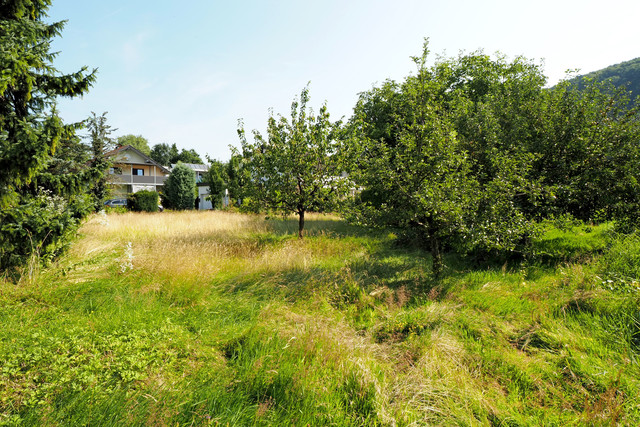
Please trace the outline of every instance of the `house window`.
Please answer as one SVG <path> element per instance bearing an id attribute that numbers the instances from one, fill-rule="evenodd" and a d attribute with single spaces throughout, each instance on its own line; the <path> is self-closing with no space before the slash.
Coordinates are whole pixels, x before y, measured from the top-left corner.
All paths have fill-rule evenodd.
<path id="1" fill-rule="evenodd" d="M 109 169 L 109 174 L 123 175 L 122 174 L 122 169 L 119 167 L 112 167 L 110 168 Z"/>
<path id="2" fill-rule="evenodd" d="M 133 175 L 140 176 L 144 176 L 144 169 L 138 168 L 133 168 L 132 173 Z"/>

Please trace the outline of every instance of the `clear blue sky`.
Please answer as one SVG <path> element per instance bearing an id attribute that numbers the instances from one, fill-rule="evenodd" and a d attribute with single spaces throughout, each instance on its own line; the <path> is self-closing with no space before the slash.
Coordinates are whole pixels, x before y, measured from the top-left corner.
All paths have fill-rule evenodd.
<path id="1" fill-rule="evenodd" d="M 52 48 L 60 53 L 55 64 L 61 72 L 73 72 L 85 65 L 99 70 L 97 83 L 85 98 L 60 102 L 59 108 L 65 121 L 76 121 L 107 111 L 109 124 L 119 130 L 113 135 L 140 134 L 153 143 L 176 143 L 179 148 L 194 148 L 198 153 L 225 161 L 230 157 L 229 144 L 238 146 L 237 123 L 242 117 L 247 131 L 265 129 L 270 107 L 277 114 L 287 115 L 293 99 L 309 81 L 312 106 L 316 109 L 326 100 L 332 119 L 349 118 L 359 93 L 389 78 L 400 80 L 415 70 L 409 56 L 420 54 L 423 39 L 428 36 L 433 60 L 438 53 L 452 56 L 481 49 L 490 54 L 499 51 L 511 58 L 521 55 L 542 64 L 551 84 L 563 78 L 567 69 L 579 69 L 583 74 L 640 56 L 640 0 L 577 1 L 551 0 L 526 1 L 502 0 L 326 0 L 313 2 L 301 0 L 207 0 L 169 1 L 117 0 L 103 1 L 53 0 L 49 21 L 69 20 L 61 38 L 56 39 Z"/>

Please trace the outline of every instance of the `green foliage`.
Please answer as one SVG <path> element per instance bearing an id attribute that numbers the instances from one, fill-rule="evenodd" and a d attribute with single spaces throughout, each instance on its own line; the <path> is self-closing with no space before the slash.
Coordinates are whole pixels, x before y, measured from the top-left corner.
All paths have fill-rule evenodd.
<path id="1" fill-rule="evenodd" d="M 222 207 L 223 199 L 225 195 L 225 191 L 227 187 L 226 183 L 228 179 L 226 173 L 227 171 L 224 164 L 220 161 L 209 159 L 210 166 L 209 170 L 204 177 L 204 182 L 209 188 L 209 194 L 208 198 L 211 200 L 213 208 L 216 209 Z"/>
<path id="2" fill-rule="evenodd" d="M 182 162 L 184 163 L 199 164 L 203 164 L 203 161 L 199 154 L 193 149 L 187 149 L 189 150 L 183 148 L 175 159 L 171 159 L 174 161 L 172 163 Z"/>
<path id="3" fill-rule="evenodd" d="M 157 212 L 158 210 L 159 194 L 154 191 L 142 190 L 135 193 L 129 194 L 127 198 L 127 205 L 130 210 L 138 212 Z"/>
<path id="4" fill-rule="evenodd" d="M 36 1 L 14 0 L 3 2 L 0 11 L 0 67 L 3 71 L 0 80 L 0 193 L 0 223 L 3 231 L 0 240 L 0 269 L 14 268 L 28 261 L 32 261 L 40 255 L 46 260 L 60 252 L 73 234 L 80 218 L 86 214 L 87 199 L 83 194 L 86 190 L 80 179 L 96 179 L 99 170 L 86 171 L 86 166 L 81 166 L 75 154 L 81 154 L 75 132 L 79 125 L 64 125 L 54 108 L 57 97 L 76 97 L 86 92 L 95 79 L 95 73 L 87 73 L 85 68 L 76 73 L 62 76 L 52 64 L 55 54 L 50 52 L 51 40 L 61 33 L 64 22 L 46 24 L 43 20 L 50 4 L 48 0 Z M 56 150 L 62 146 L 61 152 L 75 157 L 56 156 Z"/>
<path id="5" fill-rule="evenodd" d="M 592 81 L 579 91 L 565 81 L 547 92 L 546 106 L 539 125 L 539 137 L 529 144 L 529 149 L 535 157 L 531 170 L 554 195 L 553 206 L 556 212 L 570 214 L 579 219 L 596 222 L 617 219 L 620 227 L 626 226 L 631 229 L 638 225 L 639 217 L 638 213 L 640 184 L 639 179 L 640 146 L 636 143 L 640 138 L 640 110 L 636 107 L 627 109 L 628 93 L 623 89 L 615 89 L 608 84 Z"/>
<path id="6" fill-rule="evenodd" d="M 67 247 L 82 219 L 94 208 L 94 201 L 90 194 L 92 186 L 102 174 L 95 164 L 90 162 L 90 149 L 79 141 L 78 137 L 61 140 L 54 156 L 47 160 L 45 168 L 36 175 L 30 186 L 24 188 L 24 193 L 20 195 L 20 203 L 0 209 L 0 221 L 2 229 L 0 240 L 0 268 L 12 270 L 12 275 L 17 277 L 19 272 L 16 268 L 31 263 L 31 268 L 37 266 L 39 261 L 48 262 Z"/>
<path id="7" fill-rule="evenodd" d="M 210 198 L 214 208 L 218 208 L 222 206 L 223 201 L 226 195 L 230 205 L 240 206 L 243 199 L 248 196 L 247 190 L 250 179 L 249 171 L 245 165 L 243 157 L 235 153 L 229 161 L 225 163 L 209 158 L 210 168 L 203 181 L 208 185 L 210 192 Z"/>
<path id="8" fill-rule="evenodd" d="M 158 163 L 165 166 L 169 166 L 173 164 L 177 164 L 178 162 L 199 164 L 203 163 L 202 159 L 194 149 L 185 150 L 184 148 L 179 152 L 175 143 L 170 145 L 166 143 L 160 143 L 153 146 L 150 151 L 149 156 Z"/>
<path id="9" fill-rule="evenodd" d="M 21 277 L 19 268 L 28 264 L 31 269 L 38 266 L 39 262 L 48 262 L 67 248 L 77 229 L 80 224 L 80 219 L 87 215 L 92 208 L 90 196 L 78 194 L 68 197 L 63 197 L 43 188 L 39 188 L 35 194 L 29 193 L 21 195 L 21 203 L 0 210 L 0 268 L 15 278 Z"/>
<path id="10" fill-rule="evenodd" d="M 640 108 L 629 106 L 629 92 L 608 82 L 586 81 L 579 90 L 568 81 L 549 89 L 545 88 L 546 79 L 538 66 L 523 58 L 508 61 L 502 56 L 493 59 L 480 52 L 449 59 L 440 58 L 431 69 L 425 66 L 427 51 L 426 46 L 422 58 L 415 58 L 419 72 L 400 84 L 390 81 L 361 95 L 349 128 L 365 143 L 355 145 L 353 156 L 357 164 L 352 176 L 363 190 L 349 216 L 360 223 L 375 226 L 395 227 L 402 234 L 417 237 L 434 252 L 434 269 L 439 270 L 439 251 L 442 246 L 487 257 L 496 253 L 531 252 L 528 244 L 539 229 L 536 223 L 546 218 L 567 215 L 583 221 L 600 222 L 614 220 L 619 231 L 633 231 L 640 222 Z"/>
<path id="11" fill-rule="evenodd" d="M 0 268 L 11 269 L 13 276 L 17 277 L 19 272 L 16 268 L 29 263 L 32 270 L 40 261 L 48 262 L 66 248 L 73 237 L 81 220 L 95 207 L 92 195 L 92 187 L 102 175 L 102 170 L 96 166 L 96 162 L 90 162 L 90 149 L 75 136 L 60 141 L 54 156 L 48 159 L 44 169 L 37 174 L 32 182 L 20 196 L 20 203 L 0 210 L 0 220 L 2 224 L 2 236 L 0 240 Z"/>
<path id="12" fill-rule="evenodd" d="M 113 150 L 115 147 L 115 142 L 109 135 L 118 129 L 114 129 L 109 125 L 107 123 L 107 112 L 103 112 L 99 117 L 95 112 L 91 112 L 91 115 L 86 120 L 86 126 L 89 133 L 87 139 L 89 140 L 94 158 L 102 156 L 107 152 Z"/>
<path id="13" fill-rule="evenodd" d="M 237 154 L 233 154 L 226 165 L 227 187 L 231 204 L 240 205 L 242 200 L 245 196 L 246 191 L 251 181 L 250 171 L 246 166 L 243 157 Z"/>
<path id="14" fill-rule="evenodd" d="M 71 75 L 59 75 L 52 64 L 55 55 L 49 52 L 52 38 L 61 34 L 64 22 L 47 24 L 42 21 L 50 2 L 46 1 L 33 2 L 21 0 L 12 0 L 4 3 L 0 11 L 0 44 L 3 48 L 0 53 L 2 76 L 0 83 L 0 167 L 3 172 L 0 176 L 0 207 L 6 206 L 22 186 L 29 184 L 36 174 L 41 170 L 63 136 L 69 136 L 73 131 L 72 127 L 64 126 L 52 106 L 58 96 L 74 97 L 85 93 L 95 79 L 95 74 L 86 74 L 85 69 Z"/>
<path id="15" fill-rule="evenodd" d="M 62 139 L 58 145 L 55 154 L 45 162 L 45 167 L 34 179 L 30 189 L 41 187 L 55 194 L 65 197 L 69 197 L 90 192 L 91 188 L 104 171 L 92 162 L 91 149 L 85 144 L 81 143 L 80 138 L 75 136 Z"/>
<path id="16" fill-rule="evenodd" d="M 174 160 L 178 158 L 178 151 L 177 147 L 175 143 L 171 145 L 164 143 L 156 144 L 152 147 L 149 155 L 151 158 L 160 164 L 165 166 L 169 166 L 173 163 L 178 163 Z"/>
<path id="17" fill-rule="evenodd" d="M 196 189 L 195 172 L 190 168 L 182 163 L 178 163 L 171 172 L 164 185 L 164 196 L 163 200 L 167 201 L 167 207 L 172 209 L 185 210 L 194 209 L 195 203 L 195 193 Z"/>
<path id="18" fill-rule="evenodd" d="M 515 92 L 539 92 L 544 81 L 536 67 L 519 59 L 510 64 L 502 60 L 493 61 L 481 54 L 462 56 L 455 60 L 442 60 L 430 69 L 426 67 L 428 51 L 426 42 L 422 56 L 414 59 L 418 69 L 416 77 L 408 77 L 401 86 L 387 81 L 383 87 L 362 95 L 355 111 L 352 127 L 362 142 L 356 149 L 357 169 L 352 173 L 359 185 L 365 189 L 349 216 L 363 225 L 394 227 L 421 237 L 434 256 L 434 273 L 437 277 L 442 269 L 441 252 L 443 245 L 453 245 L 464 251 L 513 251 L 522 240 L 533 232 L 533 224 L 522 207 L 522 201 L 534 196 L 537 186 L 526 178 L 532 156 L 519 148 L 521 126 L 505 107 Z M 480 129 L 487 134 L 479 133 L 472 129 Z"/>
<path id="19" fill-rule="evenodd" d="M 591 80 L 596 80 L 600 82 L 607 82 L 618 88 L 624 88 L 630 92 L 635 99 L 634 104 L 639 104 L 637 99 L 640 95 L 640 57 L 632 60 L 613 65 L 597 71 L 589 73 L 583 76 L 579 76 L 571 79 L 570 83 L 575 86 L 580 90 L 589 85 Z"/>
<path id="20" fill-rule="evenodd" d="M 107 123 L 106 112 L 102 113 L 99 117 L 93 111 L 90 117 L 86 120 L 86 125 L 89 132 L 88 138 L 90 142 L 93 154 L 92 165 L 96 173 L 93 186 L 91 191 L 94 198 L 95 211 L 103 210 L 103 204 L 108 196 L 109 192 L 107 184 L 107 170 L 111 164 L 108 157 L 104 155 L 115 147 L 113 140 L 109 135 L 114 131 Z"/>
<path id="21" fill-rule="evenodd" d="M 340 122 L 331 123 L 326 105 L 322 106 L 317 116 L 306 109 L 309 98 L 308 87 L 301 92 L 300 100 L 294 100 L 291 107 L 291 121 L 281 116 L 277 119 L 272 116 L 268 119 L 267 138 L 263 137 L 259 132 L 254 131 L 254 143 L 247 142 L 242 123 L 239 124 L 238 132 L 242 146 L 243 166 L 252 179 L 250 185 L 246 187 L 246 202 L 250 203 L 253 210 L 270 210 L 284 214 L 296 213 L 299 218 L 299 238 L 303 236 L 305 213 L 309 211 L 330 211 L 336 207 L 336 203 L 349 191 L 350 181 L 343 176 L 347 168 L 346 157 L 338 134 L 341 126 Z"/>
<path id="22" fill-rule="evenodd" d="M 143 153 L 148 156 L 150 155 L 151 151 L 148 140 L 141 135 L 128 134 L 118 137 L 116 141 L 119 146 L 125 146 L 130 145 Z"/>

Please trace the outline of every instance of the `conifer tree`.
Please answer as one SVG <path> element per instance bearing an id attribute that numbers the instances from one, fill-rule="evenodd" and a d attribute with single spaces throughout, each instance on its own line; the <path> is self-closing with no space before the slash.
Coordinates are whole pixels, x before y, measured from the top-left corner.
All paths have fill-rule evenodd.
<path id="1" fill-rule="evenodd" d="M 164 195 L 165 202 L 171 209 L 186 210 L 194 209 L 195 201 L 196 184 L 194 171 L 183 163 L 179 162 L 173 169 L 165 182 Z"/>
<path id="2" fill-rule="evenodd" d="M 37 185 L 37 176 L 48 168 L 61 141 L 72 141 L 76 130 L 80 125 L 64 125 L 55 108 L 55 102 L 60 97 L 75 97 L 87 92 L 95 78 L 95 72 L 88 72 L 86 68 L 71 74 L 61 74 L 53 65 L 56 54 L 50 51 L 52 39 L 61 34 L 65 22 L 50 23 L 43 22 L 52 0 L 2 0 L 0 4 L 0 130 L 0 222 L 2 230 L 0 241 L 0 269 L 23 262 L 26 255 L 33 254 L 54 253 L 63 246 L 62 241 L 70 235 L 70 225 L 76 222 L 81 210 L 74 211 L 71 203 L 64 203 L 57 199 L 51 203 L 52 198 L 63 196 L 44 192 Z M 66 192 L 67 201 L 72 197 Z"/>
<path id="3" fill-rule="evenodd" d="M 93 167 L 98 174 L 91 190 L 94 200 L 95 210 L 98 211 L 104 208 L 103 203 L 108 194 L 106 170 L 110 167 L 110 160 L 104 155 L 114 147 L 113 139 L 109 135 L 116 130 L 107 124 L 106 111 L 99 116 L 92 112 L 86 123 L 89 134 L 88 138 L 90 142 L 93 155 Z"/>

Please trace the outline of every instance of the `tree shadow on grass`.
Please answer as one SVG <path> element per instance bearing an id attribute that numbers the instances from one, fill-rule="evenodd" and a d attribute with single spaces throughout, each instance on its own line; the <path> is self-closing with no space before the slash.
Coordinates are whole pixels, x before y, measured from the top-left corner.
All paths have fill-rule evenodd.
<path id="1" fill-rule="evenodd" d="M 376 236 L 381 233 L 355 225 L 350 224 L 346 221 L 338 218 L 334 219 L 323 219 L 309 218 L 305 220 L 304 233 L 305 237 L 312 237 L 320 235 L 324 235 L 346 237 L 355 237 Z M 285 218 L 268 218 L 269 231 L 277 235 L 297 235 L 298 231 L 298 220 L 295 216 Z"/>
<path id="2" fill-rule="evenodd" d="M 504 275 L 525 274 L 530 281 L 536 278 L 531 275 L 541 274 L 567 260 L 564 253 L 558 255 L 548 266 L 519 254 L 460 255 L 450 250 L 444 253 L 445 268 L 441 277 L 437 279 L 432 274 L 432 258 L 429 251 L 417 245 L 396 239 L 389 231 L 378 231 L 352 225 L 338 218 L 311 218 L 306 223 L 307 238 L 312 239 L 318 237 L 363 239 L 364 255 L 361 250 L 357 258 L 349 259 L 349 253 L 345 253 L 343 262 L 329 266 L 316 266 L 258 273 L 236 279 L 233 286 L 234 293 L 245 289 L 263 293 L 265 298 L 274 290 L 287 300 L 298 300 L 331 287 L 339 293 L 352 292 L 355 286 L 365 294 L 375 294 L 380 291 L 389 292 L 397 296 L 404 293 L 409 296 L 409 304 L 444 299 L 456 287 L 474 286 L 484 280 L 499 280 Z M 296 238 L 298 225 L 297 218 L 268 218 L 270 230 L 263 238 L 262 244 L 269 245 Z M 563 247 L 556 242 L 552 242 L 553 247 Z"/>

